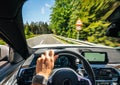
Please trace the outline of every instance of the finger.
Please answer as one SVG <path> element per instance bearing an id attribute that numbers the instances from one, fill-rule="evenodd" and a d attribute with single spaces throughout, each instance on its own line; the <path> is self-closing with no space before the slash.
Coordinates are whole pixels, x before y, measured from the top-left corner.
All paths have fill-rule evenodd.
<path id="1" fill-rule="evenodd" d="M 42 70 L 45 59 L 44 55 L 42 53 L 41 58 L 40 56 L 37 60 L 36 71 L 37 73 Z"/>
<path id="2" fill-rule="evenodd" d="M 46 51 L 45 54 L 45 62 L 49 62 L 50 60 L 50 53 L 51 55 L 50 51 Z"/>
<path id="3" fill-rule="evenodd" d="M 45 58 L 45 64 L 47 68 L 50 68 L 51 66 L 51 57 L 49 56 Z"/>
<path id="4" fill-rule="evenodd" d="M 41 58 L 41 62 L 40 60 L 39 64 L 44 64 L 45 60 L 45 57 L 42 53 Z"/>
<path id="5" fill-rule="evenodd" d="M 39 71 L 39 72 L 42 71 L 43 72 L 45 68 L 46 70 L 45 59 L 45 55 L 42 54 L 41 57 L 41 62 L 39 62 L 39 64 L 41 67 Z"/>
<path id="6" fill-rule="evenodd" d="M 45 51 L 45 57 L 48 57 L 49 55 L 49 51 Z"/>
<path id="7" fill-rule="evenodd" d="M 54 50 L 50 50 L 49 54 L 51 62 L 52 63 L 53 62 L 54 64 Z"/>
<path id="8" fill-rule="evenodd" d="M 44 63 L 47 65 L 49 65 L 50 61 L 50 57 L 48 56 L 46 56 L 45 59 Z"/>
<path id="9" fill-rule="evenodd" d="M 37 60 L 37 64 L 45 63 L 44 62 L 45 58 L 43 54 L 42 53 L 41 58 L 40 56 Z"/>
<path id="10" fill-rule="evenodd" d="M 45 64 L 45 65 L 48 70 L 51 66 L 51 62 L 47 60 L 46 59 Z"/>
<path id="11" fill-rule="evenodd" d="M 50 50 L 49 52 L 49 56 L 52 57 L 54 56 L 54 50 Z"/>
<path id="12" fill-rule="evenodd" d="M 42 66 L 39 64 L 41 61 L 41 57 L 38 58 L 36 64 L 37 62 L 36 67 L 36 73 L 38 73 L 41 69 Z"/>

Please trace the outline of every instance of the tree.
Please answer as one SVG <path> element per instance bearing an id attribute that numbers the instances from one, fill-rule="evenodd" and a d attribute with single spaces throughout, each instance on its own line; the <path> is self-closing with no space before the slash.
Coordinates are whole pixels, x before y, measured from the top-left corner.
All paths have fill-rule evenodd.
<path id="1" fill-rule="evenodd" d="M 34 34 L 44 34 L 52 32 L 51 31 L 48 27 L 48 26 L 47 22 L 44 22 L 41 21 L 37 22 L 31 22 L 30 25 L 27 23 L 25 25 L 25 30 L 26 28 L 25 33 L 27 34 L 31 32 Z"/>
<path id="2" fill-rule="evenodd" d="M 52 8 L 51 21 L 51 27 L 53 30 L 53 32 L 57 32 L 56 33 L 61 35 L 65 35 L 65 32 L 69 31 L 68 30 L 68 24 L 70 17 L 71 13 L 71 9 L 72 5 L 71 4 L 71 0 L 61 0 L 63 1 L 56 0 L 55 4 Z"/>
<path id="3" fill-rule="evenodd" d="M 50 27 L 53 32 L 54 33 L 58 35 L 66 36 L 67 37 L 76 38 L 76 33 L 77 33 L 75 25 L 77 19 L 80 18 L 82 20 L 83 24 L 82 30 L 80 32 L 80 38 L 78 39 L 87 40 L 91 42 L 93 41 L 90 40 L 96 39 L 93 42 L 96 43 L 101 43 L 104 39 L 104 44 L 109 45 L 115 46 L 116 45 L 112 45 L 110 42 L 117 41 L 114 39 L 110 39 L 112 38 L 105 37 L 105 33 L 106 29 L 109 24 L 105 20 L 115 8 L 114 6 L 116 6 L 120 5 L 120 1 L 112 0 L 79 0 L 65 0 L 59 1 L 61 0 L 55 0 L 55 4 L 54 5 L 51 9 L 52 9 L 51 18 L 50 18 L 51 20 Z M 106 44 L 105 40 L 108 39 L 107 44 Z M 108 42 L 109 40 L 109 43 Z"/>

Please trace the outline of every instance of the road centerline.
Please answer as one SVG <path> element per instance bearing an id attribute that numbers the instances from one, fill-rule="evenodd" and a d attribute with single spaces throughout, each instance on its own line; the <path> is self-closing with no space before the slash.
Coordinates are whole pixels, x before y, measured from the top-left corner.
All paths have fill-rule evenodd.
<path id="1" fill-rule="evenodd" d="M 45 41 L 43 39 L 39 44 L 41 44 Z"/>

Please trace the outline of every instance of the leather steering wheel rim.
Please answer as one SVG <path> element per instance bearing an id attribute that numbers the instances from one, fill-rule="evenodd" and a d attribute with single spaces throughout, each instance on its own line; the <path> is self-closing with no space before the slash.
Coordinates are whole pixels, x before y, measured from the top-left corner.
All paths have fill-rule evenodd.
<path id="1" fill-rule="evenodd" d="M 55 51 L 55 55 L 64 54 L 64 53 L 69 54 L 71 54 L 78 57 L 81 61 L 85 70 L 87 73 L 89 77 L 91 82 L 92 82 L 92 85 L 96 85 L 95 79 L 95 75 L 92 68 L 91 67 L 89 63 L 84 57 L 83 55 L 82 57 L 82 55 L 72 51 L 66 50 L 58 50 L 60 51 Z"/>

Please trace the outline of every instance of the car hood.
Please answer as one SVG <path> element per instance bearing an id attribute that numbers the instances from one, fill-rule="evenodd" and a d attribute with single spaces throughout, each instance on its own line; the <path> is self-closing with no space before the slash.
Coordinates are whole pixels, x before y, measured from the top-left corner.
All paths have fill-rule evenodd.
<path id="1" fill-rule="evenodd" d="M 24 33 L 24 30 L 22 16 L 22 7 L 25 1 L 26 0 L 0 0 L 0 37 L 5 41 L 16 51 L 24 58 L 26 59 L 27 58 L 29 54 L 27 45 Z"/>

